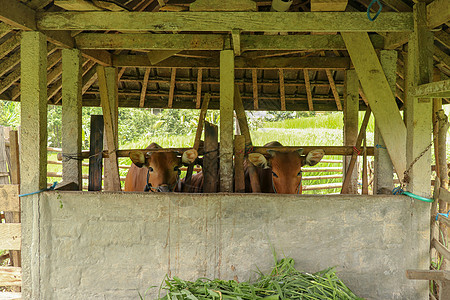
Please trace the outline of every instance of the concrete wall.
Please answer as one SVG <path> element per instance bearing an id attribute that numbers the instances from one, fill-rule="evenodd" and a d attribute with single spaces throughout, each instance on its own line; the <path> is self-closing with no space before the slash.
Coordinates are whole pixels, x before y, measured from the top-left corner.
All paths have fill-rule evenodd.
<path id="1" fill-rule="evenodd" d="M 339 195 L 335 196 L 261 195 L 228 195 L 224 194 L 202 195 L 174 194 L 49 192 L 41 194 L 39 208 L 40 235 L 39 242 L 40 262 L 40 299 L 138 299 L 138 291 L 144 293 L 147 287 L 160 284 L 166 274 L 190 280 L 202 277 L 246 280 L 253 276 L 257 266 L 264 271 L 269 270 L 273 262 L 271 244 L 282 255 L 294 257 L 298 269 L 313 272 L 332 266 L 337 266 L 338 274 L 357 295 L 370 299 L 427 299 L 427 282 L 406 280 L 405 269 L 429 269 L 429 205 L 403 196 L 373 196 Z M 147 299 L 155 299 L 156 289 Z"/>

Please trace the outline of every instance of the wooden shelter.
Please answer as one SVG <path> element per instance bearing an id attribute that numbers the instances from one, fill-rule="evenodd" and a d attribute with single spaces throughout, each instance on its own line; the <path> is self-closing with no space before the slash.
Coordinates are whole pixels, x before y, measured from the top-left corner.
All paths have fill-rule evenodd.
<path id="1" fill-rule="evenodd" d="M 287 11 L 274 11 L 273 1 L 163 0 L 0 0 L 0 100 L 21 101 L 21 194 L 30 193 L 46 188 L 46 117 L 48 104 L 63 105 L 63 150 L 67 153 L 81 153 L 81 106 L 103 106 L 106 141 L 109 157 L 105 165 L 106 191 L 119 190 L 117 162 L 117 107 L 186 108 L 200 108 L 204 92 L 211 95 L 210 108 L 220 109 L 220 192 L 232 192 L 234 100 L 239 93 L 245 110 L 345 111 L 345 145 L 354 146 L 358 139 L 358 110 L 372 111 L 376 121 L 378 144 L 386 146 L 388 155 L 377 152 L 377 188 L 392 187 L 392 167 L 410 192 L 426 197 L 430 195 L 431 151 L 422 152 L 432 140 L 432 114 L 448 101 L 450 86 L 449 28 L 450 12 L 448 0 L 421 1 L 385 0 L 381 13 L 375 21 L 369 21 L 366 11 L 371 1 L 363 0 L 293 0 Z M 51 227 L 55 199 L 45 194 L 28 196 L 22 203 L 22 251 L 25 298 L 43 299 L 52 293 L 43 279 L 53 268 L 43 257 L 52 255 L 52 235 L 42 230 L 46 226 Z M 63 163 L 63 180 L 81 185 L 81 161 L 71 160 Z M 411 206 L 411 214 L 427 220 L 429 207 Z M 423 285 L 418 284 L 405 291 L 401 286 L 403 295 L 423 295 Z M 410 255 L 417 257 L 410 265 L 427 268 L 421 252 Z M 428 228 L 412 221 L 411 232 L 430 232 Z M 72 203 L 70 193 L 62 196 L 61 203 Z M 419 247 L 427 249 L 427 242 L 418 237 Z M 94 194 L 88 196 L 101 202 L 103 198 Z M 123 198 L 132 199 L 132 194 Z"/>

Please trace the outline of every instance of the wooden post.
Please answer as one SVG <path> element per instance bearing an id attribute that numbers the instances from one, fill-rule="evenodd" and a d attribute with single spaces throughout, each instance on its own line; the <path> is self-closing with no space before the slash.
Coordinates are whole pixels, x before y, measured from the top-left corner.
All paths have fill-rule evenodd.
<path id="1" fill-rule="evenodd" d="M 374 167 L 374 189 L 373 187 L 374 194 L 387 194 L 391 193 L 394 187 L 393 174 L 393 165 L 388 153 L 387 149 L 378 126 L 375 126 L 374 144 L 375 144 Z M 397 52 L 394 50 L 381 50 L 380 55 L 380 62 L 391 90 L 395 93 L 396 85 Z M 375 119 L 375 125 L 379 122 Z"/>
<path id="2" fill-rule="evenodd" d="M 423 2 L 419 2 L 414 5 L 413 11 L 415 28 L 409 39 L 408 46 L 407 81 L 407 99 L 406 103 L 407 123 L 407 143 L 406 152 L 407 168 L 427 148 L 431 141 L 432 130 L 432 103 L 431 99 L 421 98 L 416 98 L 409 91 L 417 85 L 432 82 L 432 63 L 433 35 L 428 29 L 426 21 L 426 4 Z M 424 197 L 429 197 L 431 189 L 430 183 L 431 171 L 431 150 L 429 150 L 413 165 L 408 175 L 409 181 L 407 185 L 408 191 Z"/>
<path id="3" fill-rule="evenodd" d="M 11 184 L 20 184 L 20 175 L 19 152 L 19 146 L 18 131 L 9 131 L 10 141 L 10 149 L 11 167 L 10 171 L 11 179 Z M 5 212 L 5 219 L 7 223 L 21 223 L 20 212 Z M 12 250 L 14 251 L 10 251 L 11 262 L 14 267 L 21 267 L 21 252 L 17 250 Z M 20 204 L 20 197 L 19 202 Z"/>
<path id="4" fill-rule="evenodd" d="M 81 52 L 76 49 L 63 49 L 62 52 L 62 146 L 63 152 L 77 156 L 81 153 L 82 133 L 82 67 Z M 82 190 L 82 161 L 75 159 L 63 159 L 62 170 L 64 183 L 74 182 L 78 186 L 78 190 Z"/>
<path id="5" fill-rule="evenodd" d="M 367 148 L 366 141 L 367 143 L 366 133 L 364 134 L 363 149 L 363 162 L 362 181 L 362 190 L 361 194 L 364 195 L 368 195 L 368 172 L 367 153 Z"/>
<path id="6" fill-rule="evenodd" d="M 234 87 L 235 89 L 234 80 L 234 54 L 233 50 L 223 50 L 220 54 L 220 192 L 233 192 L 233 183 L 232 179 L 233 175 L 233 131 Z"/>
<path id="7" fill-rule="evenodd" d="M 103 115 L 91 115 L 90 133 L 89 172 L 89 176 L 88 191 L 102 191 L 102 178 L 103 158 L 102 154 L 103 148 L 103 141 L 104 137 L 103 134 L 104 126 Z"/>
<path id="8" fill-rule="evenodd" d="M 358 124 L 359 102 L 359 81 L 355 69 L 346 70 L 344 97 L 344 146 L 357 146 L 356 144 L 358 133 Z M 351 156 L 344 156 L 343 171 L 344 178 L 350 175 L 348 191 L 349 194 L 358 194 L 358 170 L 352 170 L 353 172 L 347 174 L 346 172 L 350 163 Z"/>
<path id="9" fill-rule="evenodd" d="M 238 193 L 244 193 L 245 191 L 245 186 L 244 165 L 245 143 L 245 137 L 242 135 L 237 135 L 236 134 L 234 143 L 235 153 L 235 174 L 234 178 L 235 182 L 234 186 L 235 186 L 234 190 Z"/>
<path id="10" fill-rule="evenodd" d="M 206 154 L 205 153 L 203 163 L 204 183 L 204 193 L 213 193 L 217 192 L 218 184 L 218 150 L 219 146 L 218 141 L 218 127 L 215 125 L 205 121 L 205 130 L 204 128 L 205 136 L 205 144 L 204 146 Z"/>
<path id="11" fill-rule="evenodd" d="M 118 142 L 118 97 L 117 74 L 117 68 L 98 66 L 97 70 L 101 101 L 102 106 L 105 129 L 106 144 L 109 155 L 108 159 L 105 159 L 104 190 L 107 191 L 120 191 L 121 189 L 118 164 L 117 156 Z"/>
<path id="12" fill-rule="evenodd" d="M 22 32 L 21 51 L 21 142 L 20 164 L 21 168 L 20 179 L 21 183 L 20 190 L 23 194 L 38 191 L 46 187 L 47 156 L 47 40 L 43 33 L 32 31 Z M 39 193 L 21 198 L 22 224 L 22 299 L 40 299 L 40 278 L 39 274 L 40 268 L 40 238 Z"/>
<path id="13" fill-rule="evenodd" d="M 194 141 L 193 150 L 194 148 L 197 152 L 198 150 L 200 145 L 200 141 L 204 125 L 204 122 L 209 103 L 210 99 L 210 95 L 211 94 L 207 93 L 204 98 L 199 116 L 198 124 Z M 194 167 L 194 163 L 193 163 L 188 166 L 188 167 L 185 180 L 185 184 L 183 190 L 183 192 L 187 192 L 189 189 L 191 183 L 191 179 Z"/>

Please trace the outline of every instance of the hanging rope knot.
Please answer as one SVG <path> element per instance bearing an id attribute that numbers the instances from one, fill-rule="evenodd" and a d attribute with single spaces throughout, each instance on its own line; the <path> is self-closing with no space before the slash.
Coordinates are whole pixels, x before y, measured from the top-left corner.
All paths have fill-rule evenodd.
<path id="1" fill-rule="evenodd" d="M 357 153 L 357 155 L 360 155 L 361 153 L 360 149 L 359 151 L 357 147 L 353 146 L 353 151 Z"/>

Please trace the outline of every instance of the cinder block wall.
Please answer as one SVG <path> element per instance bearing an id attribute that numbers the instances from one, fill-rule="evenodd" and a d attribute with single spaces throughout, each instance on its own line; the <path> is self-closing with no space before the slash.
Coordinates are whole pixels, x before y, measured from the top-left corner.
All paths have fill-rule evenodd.
<path id="1" fill-rule="evenodd" d="M 192 280 L 201 277 L 247 280 L 255 277 L 255 269 L 269 270 L 273 263 L 271 245 L 279 254 L 294 258 L 298 269 L 313 272 L 336 265 L 339 277 L 358 295 L 370 299 L 427 299 L 427 282 L 406 280 L 405 269 L 427 269 L 429 265 L 429 204 L 412 200 L 404 196 L 357 196 L 239 195 L 205 194 L 201 195 L 142 193 L 107 193 L 51 192 L 40 195 L 39 213 L 40 231 L 39 236 L 40 266 L 29 266 L 39 269 L 41 299 L 139 299 L 138 291 L 143 294 L 149 286 L 159 286 L 166 274 Z M 154 288 L 146 299 L 155 299 L 158 288 Z"/>

